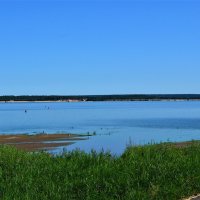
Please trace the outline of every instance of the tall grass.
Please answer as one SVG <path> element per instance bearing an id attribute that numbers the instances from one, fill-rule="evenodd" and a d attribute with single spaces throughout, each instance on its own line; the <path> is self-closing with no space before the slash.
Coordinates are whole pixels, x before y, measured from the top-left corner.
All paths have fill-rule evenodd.
<path id="1" fill-rule="evenodd" d="M 50 200 L 65 200 L 69 199 L 88 200 L 104 200 L 121 199 L 130 200 L 139 199 L 143 200 L 148 199 L 170 200 L 183 198 L 200 192 L 200 146 L 197 142 L 190 146 L 182 148 L 177 148 L 170 144 L 150 145 L 139 147 L 129 147 L 122 156 L 118 157 L 111 156 L 109 153 L 97 153 L 93 151 L 89 154 L 80 151 L 76 151 L 58 156 L 51 156 L 46 153 L 29 153 L 17 150 L 11 147 L 3 146 L 0 147 L 0 199 L 11 200 L 17 199 Z"/>

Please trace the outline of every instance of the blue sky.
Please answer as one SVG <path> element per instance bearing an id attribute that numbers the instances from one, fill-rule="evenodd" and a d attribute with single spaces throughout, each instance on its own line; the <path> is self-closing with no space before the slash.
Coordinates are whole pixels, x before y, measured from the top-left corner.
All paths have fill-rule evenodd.
<path id="1" fill-rule="evenodd" d="M 96 94 L 173 93 L 200 93 L 200 2 L 196 1 L 173 0 L 147 1 L 118 1 L 112 0 L 96 1 L 50 1 L 46 0 L 40 1 L 6 1 L 0 0 L 0 95 L 45 94 L 60 94 L 67 95 Z"/>

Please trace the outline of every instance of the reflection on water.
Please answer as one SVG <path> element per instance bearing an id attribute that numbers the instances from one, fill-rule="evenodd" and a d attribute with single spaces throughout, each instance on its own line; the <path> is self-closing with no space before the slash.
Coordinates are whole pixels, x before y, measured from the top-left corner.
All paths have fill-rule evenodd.
<path id="1" fill-rule="evenodd" d="M 29 133 L 38 133 L 42 132 L 53 133 L 88 133 L 97 135 L 85 141 L 79 141 L 67 148 L 67 150 L 71 150 L 75 148 L 79 148 L 89 152 L 92 149 L 101 150 L 102 148 L 105 150 L 110 150 L 115 153 L 121 153 L 128 144 L 142 144 L 152 142 L 169 141 L 181 141 L 195 139 L 200 139 L 200 102 L 196 101 L 190 101 L 168 102 L 163 101 L 161 102 L 90 102 L 68 103 L 0 103 L 0 133 L 6 134 Z"/>

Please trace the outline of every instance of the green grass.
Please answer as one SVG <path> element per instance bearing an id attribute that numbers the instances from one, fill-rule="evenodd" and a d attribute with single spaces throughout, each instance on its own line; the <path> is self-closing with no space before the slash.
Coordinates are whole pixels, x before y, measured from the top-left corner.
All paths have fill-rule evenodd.
<path id="1" fill-rule="evenodd" d="M 140 147 L 129 147 L 121 157 L 114 157 L 107 153 L 99 153 L 92 152 L 88 154 L 78 151 L 73 152 L 54 157 L 44 153 L 29 153 L 17 150 L 15 148 L 4 146 L 0 146 L 0 199 L 16 200 L 20 199 L 24 200 L 28 199 L 39 200 L 37 199 L 60 200 L 74 199 L 83 200 L 108 200 L 117 199 L 132 200 L 136 199 L 148 200 L 152 199 L 167 200 L 180 199 L 200 192 L 200 147 L 199 143 L 195 143 L 190 146 L 182 148 L 176 148 L 169 144 L 151 145 Z"/>

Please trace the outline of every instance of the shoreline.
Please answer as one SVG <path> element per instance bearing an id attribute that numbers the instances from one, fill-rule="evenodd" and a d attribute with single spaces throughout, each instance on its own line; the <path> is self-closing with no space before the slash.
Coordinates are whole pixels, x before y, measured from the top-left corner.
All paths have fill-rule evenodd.
<path id="1" fill-rule="evenodd" d="M 31 135 L 27 134 L 14 134 L 16 135 L 11 134 L 5 135 L 7 134 L 0 134 L 0 145 L 7 145 L 16 147 L 17 149 L 24 150 L 30 152 L 43 150 L 46 151 L 55 149 L 59 147 L 66 146 L 73 144 L 77 141 L 83 140 L 87 140 L 89 136 L 93 136 L 91 135 L 70 134 L 63 133 L 55 134 L 57 133 L 51 134 L 46 133 L 42 133 L 40 134 Z M 190 146 L 194 144 L 199 144 L 200 140 L 187 140 L 189 141 L 184 141 L 176 142 L 178 141 L 170 142 L 162 142 L 153 144 L 133 145 L 134 146 L 140 146 L 157 145 L 162 144 L 171 146 L 177 148 L 184 148 Z"/>
<path id="2" fill-rule="evenodd" d="M 66 100 L 65 102 L 65 100 L 61 101 L 60 100 L 58 101 L 51 101 L 53 100 L 45 101 L 0 101 L 0 103 L 6 103 L 4 104 L 9 103 L 76 103 L 85 102 L 83 103 L 92 102 L 180 102 L 185 101 L 183 102 L 188 101 L 200 101 L 200 99 L 151 99 L 147 100 L 143 99 L 131 100 L 132 99 L 128 100 L 109 100 L 99 101 L 101 100 L 97 101 L 81 101 L 77 100 L 71 101 Z"/>
<path id="3" fill-rule="evenodd" d="M 22 134 L 11 135 L 13 134 L 5 135 L 1 134 L 0 137 L 0 145 L 6 145 L 13 146 L 19 149 L 31 152 L 33 151 L 46 150 L 54 149 L 63 146 L 67 146 L 72 144 L 79 140 L 87 140 L 86 135 L 70 134 L 38 134 L 34 135 Z"/>

